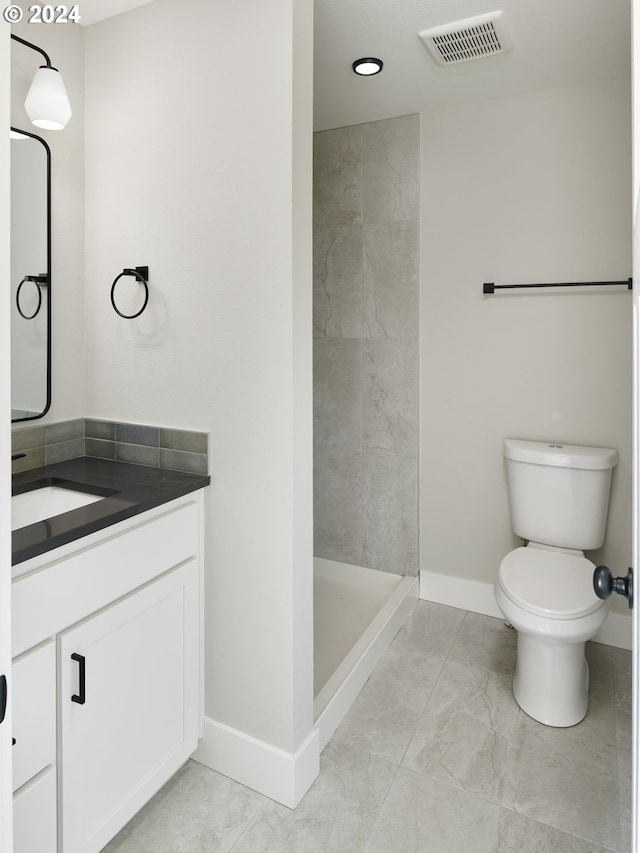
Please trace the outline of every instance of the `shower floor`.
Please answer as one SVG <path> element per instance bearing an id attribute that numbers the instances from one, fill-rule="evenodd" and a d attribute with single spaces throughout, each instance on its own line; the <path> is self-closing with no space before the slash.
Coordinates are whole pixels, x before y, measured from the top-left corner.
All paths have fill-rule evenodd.
<path id="1" fill-rule="evenodd" d="M 314 564 L 314 714 L 320 733 L 321 743 L 326 743 L 373 670 L 376 664 L 411 611 L 418 598 L 418 579 L 316 558 Z"/>
<path id="2" fill-rule="evenodd" d="M 401 576 L 353 566 L 349 566 L 348 576 L 335 570 L 330 573 L 326 567 L 314 573 L 314 696 L 318 694 L 372 621 L 383 605 L 402 580 Z"/>

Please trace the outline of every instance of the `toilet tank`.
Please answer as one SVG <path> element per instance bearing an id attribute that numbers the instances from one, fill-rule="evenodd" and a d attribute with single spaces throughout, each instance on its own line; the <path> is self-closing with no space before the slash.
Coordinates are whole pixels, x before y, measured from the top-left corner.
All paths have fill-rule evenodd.
<path id="1" fill-rule="evenodd" d="M 511 439 L 505 439 L 505 450 L 512 528 L 523 539 L 562 548 L 592 550 L 600 547 L 604 541 L 613 468 L 617 462 L 617 452 L 613 449 Z"/>

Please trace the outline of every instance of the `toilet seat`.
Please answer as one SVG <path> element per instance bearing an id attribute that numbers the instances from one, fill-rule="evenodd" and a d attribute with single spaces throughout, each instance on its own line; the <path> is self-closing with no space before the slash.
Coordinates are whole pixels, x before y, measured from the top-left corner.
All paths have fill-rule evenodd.
<path id="1" fill-rule="evenodd" d="M 501 562 L 498 573 L 498 584 L 505 596 L 518 607 L 533 615 L 548 619 L 567 620 L 581 618 L 600 609 L 603 603 L 595 594 L 592 583 L 594 565 L 586 558 L 565 552 L 529 547 L 520 547 L 509 553 Z"/>

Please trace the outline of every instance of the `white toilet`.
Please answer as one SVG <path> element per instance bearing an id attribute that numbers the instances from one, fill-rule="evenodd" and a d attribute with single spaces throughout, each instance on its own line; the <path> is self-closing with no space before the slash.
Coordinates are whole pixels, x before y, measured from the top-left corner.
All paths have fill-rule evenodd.
<path id="1" fill-rule="evenodd" d="M 546 725 L 564 727 L 578 724 L 587 713 L 589 676 L 584 650 L 584 643 L 598 632 L 607 617 L 607 603 L 596 597 L 593 587 L 594 564 L 584 557 L 583 551 L 599 548 L 604 541 L 613 466 L 617 463 L 617 452 L 612 449 L 505 439 L 505 452 L 512 525 L 512 530 L 526 541 L 526 546 L 511 551 L 501 562 L 494 588 L 496 601 L 506 620 L 518 631 L 517 660 L 513 684 L 514 698 L 528 715 Z"/>

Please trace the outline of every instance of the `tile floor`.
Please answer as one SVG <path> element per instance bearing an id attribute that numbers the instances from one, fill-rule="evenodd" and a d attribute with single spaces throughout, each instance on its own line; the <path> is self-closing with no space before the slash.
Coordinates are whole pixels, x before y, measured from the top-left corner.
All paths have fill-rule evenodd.
<path id="1" fill-rule="evenodd" d="M 587 645 L 591 672 L 591 704 L 586 720 L 572 729 L 553 729 L 536 724 L 515 705 L 511 691 L 516 635 L 499 620 L 420 601 L 321 756 L 321 774 L 294 812 L 190 760 L 105 850 L 109 853 L 323 853 L 508 853 L 595 853 L 630 850 L 631 653 L 594 644 Z"/>

